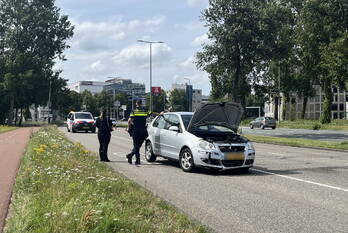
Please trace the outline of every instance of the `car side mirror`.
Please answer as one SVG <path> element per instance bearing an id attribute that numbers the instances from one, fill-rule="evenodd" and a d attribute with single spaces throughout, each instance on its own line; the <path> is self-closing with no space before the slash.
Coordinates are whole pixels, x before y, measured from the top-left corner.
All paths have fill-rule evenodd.
<path id="1" fill-rule="evenodd" d="M 171 131 L 179 132 L 179 130 L 178 126 L 170 126 L 169 129 Z"/>

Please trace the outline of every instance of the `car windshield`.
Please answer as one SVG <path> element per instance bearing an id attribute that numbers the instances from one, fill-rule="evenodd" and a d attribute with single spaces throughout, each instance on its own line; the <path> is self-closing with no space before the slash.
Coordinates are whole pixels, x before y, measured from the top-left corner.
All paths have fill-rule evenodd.
<path id="1" fill-rule="evenodd" d="M 92 114 L 86 113 L 76 113 L 75 116 L 76 119 L 93 119 L 91 115 Z"/>
<path id="2" fill-rule="evenodd" d="M 266 120 L 273 120 L 273 118 L 271 117 L 265 117 Z"/>
<path id="3" fill-rule="evenodd" d="M 183 121 L 185 129 L 187 129 L 191 120 L 193 115 L 181 115 L 181 117 Z"/>

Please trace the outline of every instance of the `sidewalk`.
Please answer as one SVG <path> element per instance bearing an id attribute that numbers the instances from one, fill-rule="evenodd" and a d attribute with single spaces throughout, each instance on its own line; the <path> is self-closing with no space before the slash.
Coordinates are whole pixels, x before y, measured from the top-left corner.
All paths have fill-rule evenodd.
<path id="1" fill-rule="evenodd" d="M 38 128 L 21 128 L 13 131 L 0 134 L 0 233 L 2 232 L 5 224 L 5 220 L 7 215 L 12 193 L 13 185 L 14 185 L 17 172 L 20 165 L 21 158 L 25 150 L 27 144 L 29 140 L 31 133 L 38 130 Z"/>

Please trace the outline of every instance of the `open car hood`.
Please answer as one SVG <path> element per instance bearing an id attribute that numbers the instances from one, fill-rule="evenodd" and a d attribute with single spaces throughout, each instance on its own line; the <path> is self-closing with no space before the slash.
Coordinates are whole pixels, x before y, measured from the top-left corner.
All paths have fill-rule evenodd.
<path id="1" fill-rule="evenodd" d="M 219 103 L 209 103 L 204 105 L 195 112 L 192 118 L 188 127 L 187 131 L 191 132 L 192 131 L 199 126 L 212 125 L 222 126 L 233 130 L 233 131 L 237 132 L 241 119 L 243 112 L 243 107 L 239 104 L 231 102 L 223 102 Z"/>

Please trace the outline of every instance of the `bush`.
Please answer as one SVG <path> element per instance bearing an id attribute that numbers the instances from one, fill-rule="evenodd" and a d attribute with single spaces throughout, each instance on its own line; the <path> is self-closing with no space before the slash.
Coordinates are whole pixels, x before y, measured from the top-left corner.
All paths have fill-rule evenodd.
<path id="1" fill-rule="evenodd" d="M 313 130 L 317 130 L 321 129 L 321 124 L 317 123 L 315 123 L 312 128 Z"/>

